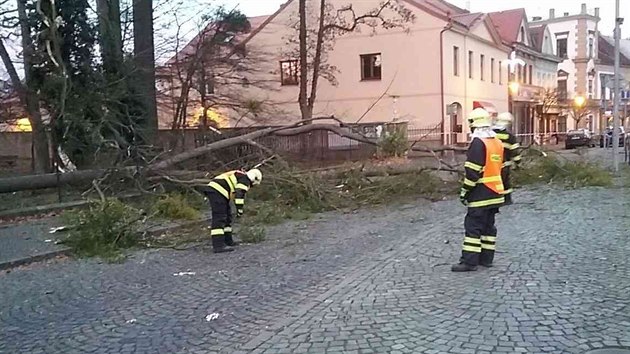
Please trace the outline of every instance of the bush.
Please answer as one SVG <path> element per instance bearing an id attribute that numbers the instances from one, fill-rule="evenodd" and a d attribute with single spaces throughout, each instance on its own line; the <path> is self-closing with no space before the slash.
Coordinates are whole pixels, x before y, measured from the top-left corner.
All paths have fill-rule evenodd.
<path id="1" fill-rule="evenodd" d="M 402 128 L 396 127 L 391 131 L 387 131 L 386 130 L 379 143 L 379 150 L 380 154 L 384 157 L 401 157 L 405 154 L 409 147 L 408 142 L 407 136 L 405 132 Z"/>
<path id="2" fill-rule="evenodd" d="M 191 205 L 196 203 L 194 200 L 191 204 L 191 196 L 187 196 L 177 193 L 172 193 L 161 197 L 155 204 L 154 208 L 158 216 L 171 219 L 188 220 L 195 220 L 200 218 L 201 214 L 199 210 Z"/>
<path id="3" fill-rule="evenodd" d="M 513 172 L 514 184 L 518 186 L 541 183 L 558 184 L 568 188 L 576 188 L 588 186 L 603 186 L 605 187 L 613 185 L 613 179 L 611 173 L 600 166 L 589 162 L 581 161 L 577 161 L 561 160 L 557 157 L 550 155 L 544 157 L 528 157 L 523 167 Z"/>
<path id="4" fill-rule="evenodd" d="M 87 210 L 79 210 L 69 211 L 63 214 L 63 219 L 70 228 L 68 238 L 64 241 L 78 256 L 87 257 L 99 256 L 105 259 L 114 261 L 122 258 L 121 250 L 135 246 L 137 242 L 138 227 L 142 219 L 142 212 L 115 199 L 108 199 L 103 202 L 92 203 Z"/>

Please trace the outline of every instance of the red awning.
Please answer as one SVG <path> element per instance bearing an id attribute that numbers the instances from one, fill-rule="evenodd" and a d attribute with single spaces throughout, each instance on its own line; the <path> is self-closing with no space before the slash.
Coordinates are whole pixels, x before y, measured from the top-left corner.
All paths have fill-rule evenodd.
<path id="1" fill-rule="evenodd" d="M 473 109 L 479 108 L 483 108 L 491 114 L 498 114 L 498 112 L 496 108 L 492 103 L 483 101 L 473 101 Z"/>

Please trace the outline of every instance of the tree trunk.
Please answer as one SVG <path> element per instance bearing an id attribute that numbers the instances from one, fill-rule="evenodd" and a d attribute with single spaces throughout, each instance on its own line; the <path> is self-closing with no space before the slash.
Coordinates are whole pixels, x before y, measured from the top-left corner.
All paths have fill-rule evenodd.
<path id="1" fill-rule="evenodd" d="M 123 63 L 122 36 L 120 17 L 120 0 L 96 0 L 99 25 L 100 42 L 101 54 L 103 62 L 103 67 L 106 73 L 114 75 L 110 80 L 116 81 Z"/>
<path id="2" fill-rule="evenodd" d="M 313 72 L 311 82 L 311 90 L 307 105 L 311 116 L 313 111 L 314 106 L 317 94 L 318 82 L 319 77 L 320 73 L 320 69 L 322 54 L 322 48 L 324 40 L 325 32 L 324 17 L 325 19 L 325 0 L 320 0 L 320 9 L 319 26 L 317 35 L 317 39 L 314 58 L 313 61 Z"/>
<path id="3" fill-rule="evenodd" d="M 148 143 L 153 142 L 158 129 L 157 108 L 155 81 L 155 65 L 153 27 L 153 0 L 134 0 L 133 5 L 134 33 L 134 59 L 138 70 L 136 84 L 138 92 L 142 94 L 141 100 L 144 106 L 143 114 L 144 116 L 144 126 L 145 130 L 144 135 Z"/>
<path id="4" fill-rule="evenodd" d="M 307 37 L 306 0 L 299 0 L 299 17 L 300 21 L 299 28 L 299 49 L 300 55 L 299 67 L 300 73 L 299 84 L 300 86 L 298 102 L 300 107 L 302 120 L 312 119 L 312 109 L 309 109 L 307 95 L 308 97 L 307 86 L 308 82 L 307 77 L 308 72 L 307 51 Z"/>
<path id="5" fill-rule="evenodd" d="M 20 98 L 22 103 L 26 108 L 32 128 L 33 150 L 33 162 L 34 172 L 38 174 L 46 173 L 50 171 L 50 160 L 48 139 L 40 110 L 39 95 L 32 89 L 33 85 L 33 79 L 32 74 L 33 64 L 32 59 L 33 45 L 31 37 L 31 30 L 28 21 L 25 0 L 18 0 L 18 13 L 21 30 L 25 78 L 25 84 L 23 86 L 19 78 L 12 77 L 13 84 L 20 94 Z M 12 67 L 13 63 L 10 60 L 4 64 L 8 68 Z M 13 72 L 15 75 L 15 69 L 13 68 Z"/>

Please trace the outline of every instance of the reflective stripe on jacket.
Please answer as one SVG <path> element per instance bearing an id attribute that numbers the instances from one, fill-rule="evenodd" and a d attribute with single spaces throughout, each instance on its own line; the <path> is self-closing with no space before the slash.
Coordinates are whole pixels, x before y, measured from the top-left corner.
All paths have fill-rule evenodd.
<path id="1" fill-rule="evenodd" d="M 503 194 L 504 190 L 503 181 L 501 175 L 503 160 L 504 149 L 500 140 L 496 138 L 474 138 L 469 147 L 467 154 L 467 159 L 464 165 L 466 174 L 462 188 L 462 195 L 466 195 L 469 207 L 474 208 L 495 208 L 501 206 L 505 201 Z"/>
<path id="2" fill-rule="evenodd" d="M 237 209 L 243 209 L 245 195 L 251 186 L 251 182 L 244 171 L 229 171 L 215 177 L 208 185 L 217 191 L 227 199 L 234 199 Z"/>

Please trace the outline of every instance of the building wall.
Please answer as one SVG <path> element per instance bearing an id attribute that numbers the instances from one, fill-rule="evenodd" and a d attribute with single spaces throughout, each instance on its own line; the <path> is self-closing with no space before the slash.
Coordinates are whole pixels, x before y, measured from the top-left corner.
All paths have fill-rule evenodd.
<path id="1" fill-rule="evenodd" d="M 595 131 L 599 131 L 601 127 L 600 122 L 600 113 L 596 103 L 599 99 L 597 88 L 599 87 L 598 75 L 589 76 L 590 72 L 595 69 L 597 57 L 597 43 L 598 29 L 597 22 L 592 16 L 571 16 L 565 21 L 558 19 L 547 23 L 550 31 L 553 36 L 553 49 L 556 54 L 558 53 L 557 42 L 557 35 L 568 31 L 567 42 L 567 52 L 568 58 L 558 65 L 558 70 L 566 71 L 569 74 L 567 80 L 567 96 L 570 104 L 574 98 L 579 95 L 587 98 L 592 97 L 592 101 L 587 104 L 592 107 L 589 119 L 594 123 L 589 123 L 585 120 L 581 121 L 579 127 L 585 127 Z M 569 113 L 566 120 L 567 122 L 567 130 L 579 128 L 574 120 Z M 593 37 L 593 52 L 591 57 L 589 51 L 589 36 Z M 589 80 L 592 80 L 593 93 L 589 95 Z"/>
<path id="2" fill-rule="evenodd" d="M 498 112 L 508 111 L 508 73 L 506 61 L 508 57 L 508 51 L 504 49 L 499 49 L 492 43 L 480 40 L 452 31 L 446 31 L 444 35 L 444 101 L 445 105 L 454 104 L 461 104 L 462 114 L 458 119 L 463 128 L 463 132 L 456 138 L 459 142 L 466 141 L 466 135 L 469 130 L 467 125 L 466 116 L 473 110 L 473 101 L 484 101 L 494 104 Z M 454 76 L 453 63 L 453 46 L 458 46 L 460 52 L 459 69 L 459 76 Z M 480 69 L 480 54 L 485 55 L 485 66 L 484 81 L 481 80 Z M 473 52 L 472 78 L 469 77 L 468 59 L 469 51 Z M 451 131 L 453 123 L 449 117 L 445 117 L 445 131 Z M 492 83 L 491 59 L 495 59 L 495 79 Z"/>
<path id="3" fill-rule="evenodd" d="M 395 119 L 409 121 L 410 127 L 435 127 L 442 123 L 442 112 L 440 50 L 440 33 L 448 23 L 410 5 L 406 5 L 417 17 L 407 30 L 397 29 L 388 30 L 378 29 L 376 34 L 364 27 L 361 31 L 337 38 L 334 49 L 329 53 L 328 62 L 337 68 L 336 79 L 338 84 L 334 86 L 320 77 L 314 115 L 333 115 L 345 121 L 381 122 Z M 503 79 L 503 87 L 498 82 L 498 64 L 508 55 L 493 44 L 491 36 L 483 23 L 474 30 L 476 34 L 465 39 L 464 35 L 450 31 L 444 32 L 443 59 L 445 103 L 460 102 L 465 113 L 472 110 L 473 101 L 481 100 L 493 102 L 499 110 L 507 110 L 507 79 Z M 270 89 L 262 90 L 251 88 L 243 90 L 244 95 L 273 102 L 277 108 L 283 112 L 284 123 L 300 116 L 297 102 L 299 86 L 281 86 L 279 71 L 280 61 L 295 58 L 295 53 L 292 57 L 286 40 L 296 32 L 288 25 L 296 21 L 297 1 L 282 12 L 265 28 L 247 44 L 248 48 L 264 48 L 269 54 L 269 60 L 259 63 L 266 75 L 257 79 L 269 80 Z M 382 76 L 381 80 L 361 80 L 361 66 L 360 55 L 380 52 Z M 352 4 L 357 14 L 379 6 L 380 0 L 366 0 Z M 452 77 L 453 58 L 452 49 L 454 45 L 460 46 L 460 78 Z M 475 53 L 476 74 L 474 79 L 469 79 L 466 66 L 468 49 Z M 480 81 L 479 72 L 479 54 L 485 54 L 485 81 Z M 495 58 L 495 83 L 491 83 L 491 58 Z M 337 0 L 336 7 L 347 2 Z M 503 75 L 507 75 L 504 67 Z"/>
<path id="4" fill-rule="evenodd" d="M 441 122 L 440 93 L 439 33 L 447 23 L 408 5 L 417 17 L 415 23 L 408 24 L 408 30 L 400 29 L 386 30 L 378 28 L 376 34 L 364 26 L 360 32 L 337 37 L 333 51 L 328 53 L 328 63 L 336 68 L 336 87 L 320 76 L 314 115 L 333 115 L 350 123 L 361 118 L 362 122 L 390 121 L 396 116 L 401 120 L 408 120 L 411 126 L 431 126 Z M 273 102 L 275 107 L 281 112 L 279 124 L 299 118 L 298 94 L 299 86 L 282 86 L 280 80 L 280 60 L 297 59 L 296 45 L 288 45 L 288 39 L 296 35 L 291 25 L 297 20 L 298 1 L 294 1 L 272 21 L 247 43 L 248 51 L 252 49 L 267 52 L 267 58 L 259 63 L 262 74 L 248 80 L 266 80 L 269 87 L 265 89 L 243 88 L 243 95 L 254 99 Z M 360 55 L 381 53 L 381 80 L 362 80 Z M 354 3 L 353 7 L 357 14 L 379 6 L 379 0 L 368 0 Z M 337 1 L 333 4 L 338 8 L 346 2 Z M 313 12 L 315 2 L 311 1 L 310 5 Z"/>

